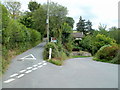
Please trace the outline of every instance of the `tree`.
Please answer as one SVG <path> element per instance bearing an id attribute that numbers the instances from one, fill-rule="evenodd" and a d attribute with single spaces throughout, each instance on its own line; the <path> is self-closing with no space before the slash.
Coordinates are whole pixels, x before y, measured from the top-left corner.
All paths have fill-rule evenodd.
<path id="1" fill-rule="evenodd" d="M 73 28 L 74 22 L 75 22 L 73 18 L 71 17 L 66 17 L 65 20 L 66 23 L 69 23 L 67 24 Z"/>
<path id="2" fill-rule="evenodd" d="M 79 22 L 77 24 L 77 31 L 82 32 L 85 34 L 85 20 L 81 18 L 83 17 L 81 16 L 80 15 Z"/>
<path id="3" fill-rule="evenodd" d="M 25 12 L 25 15 L 21 16 L 19 20 L 19 22 L 26 26 L 28 28 L 33 28 L 33 24 L 34 20 L 33 21 L 32 13 L 30 12 Z"/>
<path id="4" fill-rule="evenodd" d="M 38 3 L 34 1 L 30 1 L 28 5 L 28 9 L 32 12 L 33 12 L 39 8 L 40 7 L 40 3 L 39 5 Z"/>
<path id="5" fill-rule="evenodd" d="M 5 6 L 1 4 L 0 5 L 0 6 L 2 10 L 1 9 L 2 13 L 1 11 L 2 17 L 1 21 L 2 19 L 1 25 L 2 23 L 1 27 L 2 25 L 2 29 L 7 27 L 8 23 L 9 23 L 9 19 L 10 19 L 8 16 L 9 14 Z"/>
<path id="6" fill-rule="evenodd" d="M 32 15 L 34 15 L 32 17 L 34 22 L 33 23 L 33 29 L 34 29 L 40 32 L 42 37 L 43 38 L 45 34 L 46 28 L 46 13 L 42 6 L 40 6 L 39 9 L 38 9 L 35 11 L 34 12 Z"/>
<path id="7" fill-rule="evenodd" d="M 85 28 L 86 32 L 91 32 L 92 30 L 92 23 L 89 19 L 86 23 L 85 21 L 86 26 L 85 24 Z"/>
<path id="8" fill-rule="evenodd" d="M 15 19 L 19 16 L 21 5 L 21 3 L 19 2 L 13 1 L 9 1 L 11 2 L 6 2 L 5 5 L 8 10 L 10 13 L 12 18 Z"/>

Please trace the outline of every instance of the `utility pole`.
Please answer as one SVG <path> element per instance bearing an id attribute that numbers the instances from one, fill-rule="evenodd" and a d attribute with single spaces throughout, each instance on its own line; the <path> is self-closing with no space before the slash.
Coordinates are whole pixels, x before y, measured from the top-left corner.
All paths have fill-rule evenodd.
<path id="1" fill-rule="evenodd" d="M 47 34 L 47 44 L 49 41 L 49 0 L 47 0 L 47 16 L 46 23 L 47 25 L 46 24 Z"/>

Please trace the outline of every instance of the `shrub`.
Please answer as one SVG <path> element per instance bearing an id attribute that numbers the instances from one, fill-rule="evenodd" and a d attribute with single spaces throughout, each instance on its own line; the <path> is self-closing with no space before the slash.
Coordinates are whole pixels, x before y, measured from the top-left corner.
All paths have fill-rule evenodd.
<path id="1" fill-rule="evenodd" d="M 101 47 L 95 55 L 96 60 L 97 59 L 101 59 L 107 61 L 111 61 L 116 55 L 119 49 L 117 45 L 111 45 L 113 46 L 109 45 L 104 45 L 106 46 Z"/>
<path id="2" fill-rule="evenodd" d="M 115 58 L 112 58 L 114 59 L 110 62 L 116 64 L 120 64 L 120 50 L 119 50 Z"/>
<path id="3" fill-rule="evenodd" d="M 31 39 L 32 42 L 36 41 L 41 40 L 41 36 L 40 32 L 36 31 L 37 30 L 30 29 Z"/>
<path id="4" fill-rule="evenodd" d="M 49 49 L 52 48 L 52 53 L 51 57 L 54 58 L 59 57 L 59 53 L 58 48 L 55 43 L 49 42 L 51 43 L 46 44 L 45 49 L 44 47 L 43 58 L 45 60 L 47 60 L 49 56 Z"/>

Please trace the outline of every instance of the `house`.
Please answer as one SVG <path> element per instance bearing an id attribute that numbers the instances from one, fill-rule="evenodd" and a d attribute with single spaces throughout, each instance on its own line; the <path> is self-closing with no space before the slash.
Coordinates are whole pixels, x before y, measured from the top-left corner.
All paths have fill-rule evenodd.
<path id="1" fill-rule="evenodd" d="M 72 33 L 72 35 L 75 39 L 76 40 L 82 40 L 83 36 L 84 36 L 83 32 L 78 32 L 80 33 L 76 32 L 78 33 Z"/>

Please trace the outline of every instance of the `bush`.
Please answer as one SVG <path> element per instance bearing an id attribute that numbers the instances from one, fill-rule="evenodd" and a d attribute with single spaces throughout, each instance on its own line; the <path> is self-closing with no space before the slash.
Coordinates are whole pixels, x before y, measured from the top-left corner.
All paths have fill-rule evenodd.
<path id="1" fill-rule="evenodd" d="M 113 46 L 109 45 L 104 45 L 106 46 L 101 47 L 95 55 L 95 58 L 98 59 L 104 60 L 107 61 L 111 61 L 116 55 L 119 49 L 117 45 L 111 45 Z"/>
<path id="2" fill-rule="evenodd" d="M 58 48 L 55 43 L 49 42 L 51 43 L 46 44 L 45 49 L 44 47 L 43 58 L 45 60 L 47 60 L 49 56 L 49 49 L 52 48 L 52 56 L 50 57 L 54 58 L 59 57 L 59 53 Z"/>
<path id="3" fill-rule="evenodd" d="M 115 58 L 112 58 L 114 59 L 110 62 L 116 64 L 120 64 L 120 50 L 119 50 Z"/>
<path id="4" fill-rule="evenodd" d="M 32 42 L 36 41 L 41 40 L 41 36 L 40 32 L 36 31 L 37 30 L 30 29 L 31 39 Z"/>

